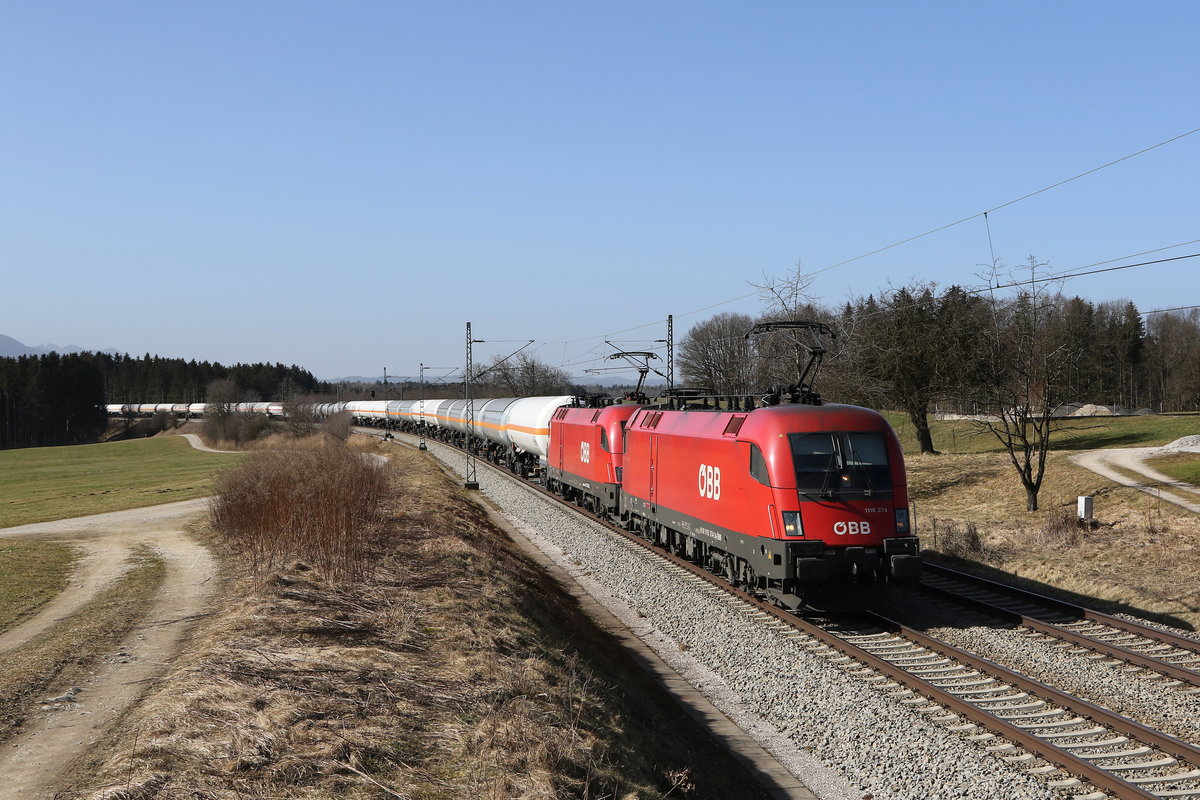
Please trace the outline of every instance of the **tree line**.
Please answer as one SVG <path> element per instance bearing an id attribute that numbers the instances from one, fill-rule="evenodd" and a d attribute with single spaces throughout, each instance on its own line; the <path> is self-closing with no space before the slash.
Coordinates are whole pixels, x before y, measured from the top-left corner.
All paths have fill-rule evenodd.
<path id="1" fill-rule="evenodd" d="M 719 394 L 745 395 L 796 382 L 813 346 L 823 350 L 823 364 L 816 387 L 826 400 L 905 412 L 914 425 L 921 453 L 936 453 L 928 419 L 935 412 L 965 414 L 1005 446 L 1026 491 L 1028 508 L 1036 511 L 1050 433 L 1074 404 L 1117 406 L 1127 411 L 1200 412 L 1200 309 L 1143 315 L 1131 301 L 1097 302 L 1063 294 L 1036 276 L 1044 266 L 1031 257 L 1027 282 L 1008 295 L 921 283 L 860 297 L 832 309 L 806 300 L 801 275 L 764 287 L 765 309 L 759 317 L 724 312 L 694 326 L 680 344 L 678 361 L 683 381 Z M 791 319 L 823 323 L 833 335 L 817 341 L 786 330 L 752 338 L 746 335 L 759 321 Z"/>
<path id="2" fill-rule="evenodd" d="M 140 357 L 86 352 L 66 355 L 56 353 L 0 359 L 0 449 L 93 442 L 103 431 L 107 421 L 104 405 L 112 403 L 205 402 L 209 385 L 221 379 L 238 385 L 241 400 L 272 400 L 327 391 L 331 388 L 300 367 L 261 363 L 226 366 L 219 363 L 144 355 Z"/>
<path id="3" fill-rule="evenodd" d="M 1059 294 L 1034 297 L 1026 293 L 999 300 L 973 294 L 957 286 L 940 293 L 927 284 L 859 298 L 836 310 L 812 304 L 799 308 L 794 318 L 823 322 L 833 330 L 835 336 L 822 342 L 826 349 L 818 387 L 828 401 L 907 411 L 919 417 L 937 411 L 969 414 L 985 412 L 986 387 L 994 378 L 1005 349 L 996 347 L 1005 324 L 1033 326 L 1023 347 L 1036 342 L 1063 361 L 1054 389 L 1063 402 L 1087 403 L 1158 412 L 1200 412 L 1200 310 L 1154 314 L 1144 320 L 1133 302 L 1095 302 Z M 761 393 L 774 384 L 794 382 L 807 352 L 782 335 L 769 336 L 757 341 L 745 336 L 758 321 L 780 318 L 770 310 L 759 317 L 738 313 L 721 313 L 692 327 L 680 344 L 677 360 L 683 382 L 720 394 L 739 395 Z"/>

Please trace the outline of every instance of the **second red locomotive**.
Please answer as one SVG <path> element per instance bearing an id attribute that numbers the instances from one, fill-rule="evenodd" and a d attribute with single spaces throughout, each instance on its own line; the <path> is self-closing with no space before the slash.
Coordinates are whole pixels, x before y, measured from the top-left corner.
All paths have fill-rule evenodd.
<path id="1" fill-rule="evenodd" d="M 911 579 L 920 574 L 919 544 L 911 529 L 903 458 L 896 436 L 884 418 L 876 412 L 854 406 L 790 404 L 745 411 L 639 409 L 628 421 L 624 441 L 620 514 L 628 527 L 749 589 L 771 596 L 785 605 L 796 606 L 810 590 L 844 578 Z"/>

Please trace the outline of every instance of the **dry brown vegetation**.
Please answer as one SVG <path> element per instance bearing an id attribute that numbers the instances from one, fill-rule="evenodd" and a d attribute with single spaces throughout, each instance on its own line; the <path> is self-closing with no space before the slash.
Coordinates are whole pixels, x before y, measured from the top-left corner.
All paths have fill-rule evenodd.
<path id="1" fill-rule="evenodd" d="M 117 798 L 543 798 L 763 797 L 742 769 L 693 724 L 611 640 L 582 615 L 574 600 L 520 553 L 457 486 L 439 473 L 427 455 L 396 447 L 379 532 L 366 538 L 371 569 L 361 579 L 335 578 L 309 559 L 295 559 L 254 576 L 269 561 L 230 557 L 236 575 L 221 610 L 202 625 L 192 646 L 165 681 L 123 721 L 107 749 L 79 770 L 87 782 L 62 797 Z M 234 553 L 247 553 L 245 541 L 235 537 Z M 326 445 L 313 445 L 310 451 L 330 458 Z"/>
<path id="2" fill-rule="evenodd" d="M 1156 617 L 1170 623 L 1200 629 L 1200 587 L 1195 578 L 1200 569 L 1200 516 L 1130 488 L 1120 487 L 1072 463 L 1065 452 L 1050 453 L 1041 511 L 1024 511 L 1024 495 L 1004 453 L 908 456 L 907 463 L 919 534 L 926 549 L 998 570 L 1062 592 L 1109 602 L 1111 609 Z M 1075 520 L 1076 497 L 1094 495 L 1096 527 L 1083 529 Z"/>
<path id="3" fill-rule="evenodd" d="M 217 476 L 210 511 L 212 526 L 240 553 L 246 557 L 255 576 L 259 578 L 296 558 L 317 566 L 329 579 L 360 579 L 367 576 L 377 540 L 386 519 L 383 504 L 390 487 L 383 459 L 357 452 L 326 436 L 279 443 L 275 449 L 259 450 L 244 461 Z"/>

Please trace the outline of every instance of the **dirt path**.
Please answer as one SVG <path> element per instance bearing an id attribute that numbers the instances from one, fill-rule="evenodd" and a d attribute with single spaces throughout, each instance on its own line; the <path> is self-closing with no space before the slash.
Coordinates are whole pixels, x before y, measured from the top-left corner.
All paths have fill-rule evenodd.
<path id="1" fill-rule="evenodd" d="M 221 450 L 213 448 L 205 444 L 198 434 L 185 433 L 181 435 L 190 443 L 193 448 L 204 452 L 217 453 L 237 453 L 242 451 L 230 450 Z"/>
<path id="2" fill-rule="evenodd" d="M 1146 493 L 1194 512 L 1200 514 L 1200 487 L 1176 480 L 1145 465 L 1144 459 L 1170 452 L 1162 448 L 1123 448 L 1091 451 L 1070 456 L 1073 462 L 1119 484 L 1137 489 Z M 1139 481 L 1113 467 L 1144 475 L 1148 481 Z"/>
<path id="3" fill-rule="evenodd" d="M 93 673 L 80 683 L 76 701 L 36 710 L 21 733 L 7 742 L 0 753 L 0 800 L 32 800 L 51 797 L 70 763 L 103 735 L 104 729 L 165 671 L 191 622 L 206 611 L 217 565 L 208 550 L 185 534 L 185 525 L 203 513 L 207 500 L 201 499 L 72 519 L 0 529 L 0 539 L 36 539 L 74 542 L 86 551 L 67 589 L 28 621 L 0 636 L 0 654 L 20 646 L 78 608 L 126 570 L 125 557 L 138 545 L 149 545 L 166 560 L 167 572 L 164 583 L 143 620 L 115 650 L 102 656 Z"/>

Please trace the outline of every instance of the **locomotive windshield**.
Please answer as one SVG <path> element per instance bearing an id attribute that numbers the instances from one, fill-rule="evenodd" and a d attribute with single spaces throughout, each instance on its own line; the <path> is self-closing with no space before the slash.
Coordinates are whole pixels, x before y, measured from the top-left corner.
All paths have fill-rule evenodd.
<path id="1" fill-rule="evenodd" d="M 819 433 L 792 433 L 788 435 L 796 472 L 798 491 L 802 494 L 823 497 L 869 497 L 890 493 L 892 487 L 885 439 L 883 433 L 861 432 L 823 432 Z"/>

